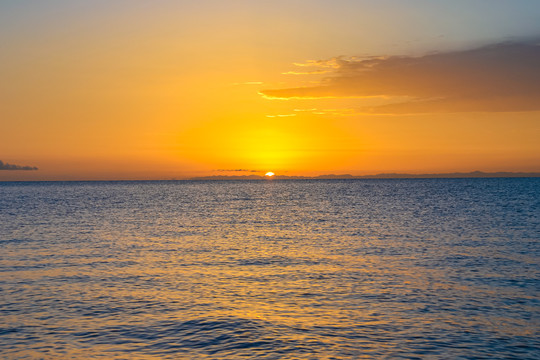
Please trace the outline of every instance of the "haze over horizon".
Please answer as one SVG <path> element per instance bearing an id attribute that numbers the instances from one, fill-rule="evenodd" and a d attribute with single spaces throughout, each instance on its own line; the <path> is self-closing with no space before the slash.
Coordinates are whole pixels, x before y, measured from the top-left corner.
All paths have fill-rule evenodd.
<path id="1" fill-rule="evenodd" d="M 427 0 L 401 1 L 302 0 L 280 1 L 152 1 L 56 1 L 0 3 L 0 76 L 0 117 L 1 121 L 0 164 L 0 180 L 80 180 L 193 178 L 200 176 L 273 173 L 291 176 L 316 176 L 324 174 L 372 175 L 381 173 L 540 172 L 540 2 L 474 1 L 432 2 Z"/>

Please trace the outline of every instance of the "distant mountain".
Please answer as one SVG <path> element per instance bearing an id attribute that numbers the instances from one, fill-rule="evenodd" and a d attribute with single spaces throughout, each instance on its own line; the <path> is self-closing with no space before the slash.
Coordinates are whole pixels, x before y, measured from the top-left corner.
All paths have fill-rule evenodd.
<path id="1" fill-rule="evenodd" d="M 518 177 L 540 177 L 540 173 L 536 172 L 487 172 L 476 171 L 472 172 L 459 172 L 449 173 L 427 174 L 408 174 L 390 173 L 371 175 L 356 177 L 354 178 L 372 178 L 376 179 L 395 178 L 495 178 Z"/>
<path id="2" fill-rule="evenodd" d="M 495 178 L 530 177 L 540 177 L 540 172 L 487 172 L 475 171 L 473 172 L 436 173 L 432 174 L 411 174 L 389 173 L 384 173 L 372 175 L 355 176 L 348 174 L 330 174 L 311 177 L 307 176 L 296 176 L 276 175 L 271 178 L 259 175 L 235 175 L 231 176 L 221 175 L 191 178 L 190 180 L 261 180 L 284 179 L 396 179 L 419 178 Z"/>

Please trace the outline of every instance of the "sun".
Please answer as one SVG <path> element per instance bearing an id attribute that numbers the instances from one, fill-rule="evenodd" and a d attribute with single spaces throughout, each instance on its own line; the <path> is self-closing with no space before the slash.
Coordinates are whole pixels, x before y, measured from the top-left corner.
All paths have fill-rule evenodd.
<path id="1" fill-rule="evenodd" d="M 273 177 L 275 174 L 274 173 L 270 171 L 271 172 L 268 172 L 264 175 L 267 177 Z"/>

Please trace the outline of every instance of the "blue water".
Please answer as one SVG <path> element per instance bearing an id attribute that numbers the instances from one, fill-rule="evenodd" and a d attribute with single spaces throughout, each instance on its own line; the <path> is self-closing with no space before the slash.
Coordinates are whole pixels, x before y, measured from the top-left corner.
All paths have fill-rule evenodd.
<path id="1" fill-rule="evenodd" d="M 246 181 L 90 182 L 0 183 L 0 356 L 7 359 L 212 359 L 360 359 L 364 358 L 449 359 L 540 359 L 540 179 L 470 179 Z"/>

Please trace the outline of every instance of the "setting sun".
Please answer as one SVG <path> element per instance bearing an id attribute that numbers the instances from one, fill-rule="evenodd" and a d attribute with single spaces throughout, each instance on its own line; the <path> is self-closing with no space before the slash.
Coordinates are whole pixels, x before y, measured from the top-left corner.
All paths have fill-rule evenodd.
<path id="1" fill-rule="evenodd" d="M 275 174 L 272 172 L 268 172 L 264 175 L 267 177 L 273 177 Z"/>

